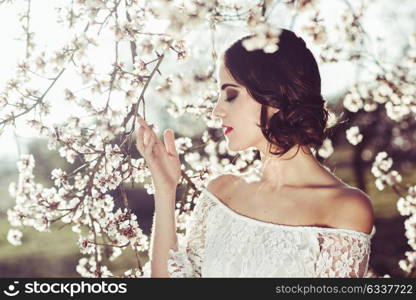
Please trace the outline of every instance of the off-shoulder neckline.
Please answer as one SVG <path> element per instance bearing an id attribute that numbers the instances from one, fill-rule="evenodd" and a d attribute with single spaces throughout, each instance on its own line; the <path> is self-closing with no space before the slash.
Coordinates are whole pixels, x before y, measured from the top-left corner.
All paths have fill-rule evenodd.
<path id="1" fill-rule="evenodd" d="M 339 232 L 343 232 L 351 234 L 360 235 L 365 237 L 370 238 L 375 234 L 375 226 L 373 225 L 371 233 L 366 233 L 355 230 L 349 229 L 340 228 L 326 227 L 306 225 L 288 225 L 269 222 L 264 221 L 252 218 L 237 212 L 228 206 L 216 196 L 205 188 L 203 188 L 202 191 L 222 207 L 226 211 L 236 217 L 246 221 L 255 224 L 272 227 L 277 227 L 289 229 L 306 229 L 318 231 L 319 230 L 331 232 L 332 231 Z"/>

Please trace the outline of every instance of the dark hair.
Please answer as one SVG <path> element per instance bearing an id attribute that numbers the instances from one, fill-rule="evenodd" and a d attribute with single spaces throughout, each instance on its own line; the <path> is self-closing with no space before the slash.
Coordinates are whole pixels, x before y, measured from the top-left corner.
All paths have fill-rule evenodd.
<path id="1" fill-rule="evenodd" d="M 279 39 L 277 52 L 271 53 L 266 53 L 261 49 L 248 52 L 243 45 L 243 41 L 253 36 L 246 36 L 233 43 L 225 52 L 223 57 L 225 66 L 236 81 L 245 87 L 254 100 L 262 104 L 260 120 L 260 127 L 268 142 L 279 147 L 281 151 L 272 152 L 269 144 L 269 152 L 274 155 L 283 155 L 297 144 L 299 149 L 303 145 L 311 147 L 316 151 L 320 148 L 328 134 L 327 130 L 329 114 L 324 100 L 321 94 L 321 80 L 318 66 L 311 52 L 307 47 L 303 39 L 298 37 L 291 31 L 282 29 Z M 267 105 L 280 109 L 267 121 Z"/>

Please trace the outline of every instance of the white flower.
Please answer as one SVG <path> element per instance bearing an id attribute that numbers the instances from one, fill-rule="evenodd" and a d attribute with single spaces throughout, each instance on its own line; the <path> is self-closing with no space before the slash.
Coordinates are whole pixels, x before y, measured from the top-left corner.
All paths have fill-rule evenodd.
<path id="1" fill-rule="evenodd" d="M 63 184 L 68 184 L 67 177 L 67 176 L 66 172 L 59 168 L 57 169 L 52 170 L 51 175 L 51 177 L 54 181 L 55 185 L 59 187 Z"/>
<path id="2" fill-rule="evenodd" d="M 45 232 L 50 231 L 50 223 L 46 216 L 44 215 L 39 214 L 35 216 L 35 219 L 33 223 L 33 227 L 40 232 Z"/>
<path id="3" fill-rule="evenodd" d="M 122 254 L 122 250 L 118 247 L 113 247 L 112 250 L 113 251 L 110 257 L 109 258 L 110 261 L 113 261 Z"/>
<path id="4" fill-rule="evenodd" d="M 75 224 L 77 225 L 73 225 L 71 228 L 72 231 L 76 233 L 81 233 L 81 229 L 79 224 Z"/>
<path id="5" fill-rule="evenodd" d="M 20 230 L 14 229 L 10 229 L 7 236 L 7 239 L 12 245 L 17 246 L 21 245 L 22 244 L 21 241 L 22 233 Z"/>
<path id="6" fill-rule="evenodd" d="M 404 271 L 408 273 L 412 270 L 414 269 L 416 262 L 416 252 L 414 251 L 406 251 L 405 253 L 406 259 L 399 261 L 399 265 Z"/>
<path id="7" fill-rule="evenodd" d="M 385 105 L 386 111 L 387 116 L 391 119 L 397 122 L 400 122 L 403 118 L 404 117 L 410 113 L 410 109 L 409 106 L 401 104 L 399 105 L 395 105 L 391 102 L 387 102 Z"/>
<path id="8" fill-rule="evenodd" d="M 91 271 L 92 267 L 95 262 L 93 260 L 93 255 L 90 259 L 90 260 L 86 257 L 82 257 L 79 261 L 78 265 L 76 267 L 76 271 L 83 277 L 94 277 L 94 275 Z"/>
<path id="9" fill-rule="evenodd" d="M 255 34 L 253 36 L 247 39 L 243 40 L 242 45 L 247 51 L 251 51 L 261 49 L 266 53 L 273 53 L 277 51 L 278 47 L 279 37 L 281 33 L 281 29 L 275 27 L 269 24 L 265 23 L 257 23 L 252 30 Z"/>
<path id="10" fill-rule="evenodd" d="M 16 198 L 17 188 L 16 184 L 15 182 L 11 182 L 9 185 L 8 191 L 9 191 L 10 196 L 14 198 L 15 196 Z"/>
<path id="11" fill-rule="evenodd" d="M 402 181 L 402 177 L 396 170 L 392 170 L 386 174 L 383 174 L 379 175 L 375 182 L 376 186 L 379 190 L 383 190 L 384 189 L 386 185 L 393 186 L 397 183 L 398 183 Z"/>
<path id="12" fill-rule="evenodd" d="M 391 158 L 389 158 L 387 153 L 384 151 L 378 153 L 373 164 L 371 171 L 375 177 L 379 177 L 386 173 L 392 166 L 393 162 Z"/>
<path id="13" fill-rule="evenodd" d="M 22 154 L 20 158 L 17 163 L 18 169 L 19 172 L 22 173 L 26 172 L 30 172 L 33 170 L 35 163 L 33 156 L 34 155 L 28 154 Z"/>
<path id="14" fill-rule="evenodd" d="M 151 262 L 150 260 L 144 264 L 142 268 L 142 273 L 143 271 L 142 277 L 148 277 L 146 278 L 150 277 L 151 273 Z"/>
<path id="15" fill-rule="evenodd" d="M 355 94 L 347 94 L 344 99 L 343 102 L 344 107 L 348 110 L 355 113 L 359 110 L 363 108 L 364 104 L 362 99 L 359 95 Z"/>
<path id="16" fill-rule="evenodd" d="M 379 178 L 377 178 L 375 182 L 375 184 L 378 190 L 382 191 L 383 189 L 384 191 L 385 186 L 383 180 Z"/>
<path id="17" fill-rule="evenodd" d="M 85 237 L 80 237 L 78 241 L 79 249 L 80 247 L 80 252 L 83 254 L 93 254 L 95 251 L 95 246 L 94 244 L 89 242 L 88 239 L 84 238 Z"/>
<path id="18" fill-rule="evenodd" d="M 77 153 L 71 149 L 67 146 L 66 146 L 59 148 L 59 152 L 61 156 L 61 157 L 65 157 L 68 162 L 72 164 L 77 156 Z"/>
<path id="19" fill-rule="evenodd" d="M 139 59 L 133 65 L 133 74 L 140 76 L 149 76 L 150 74 L 150 72 L 148 68 L 147 69 L 147 65 L 143 60 Z"/>
<path id="20" fill-rule="evenodd" d="M 379 105 L 375 102 L 368 102 L 368 101 L 364 103 L 364 110 L 367 112 L 371 112 L 376 110 L 378 106 Z"/>
<path id="21" fill-rule="evenodd" d="M 402 216 L 414 214 L 416 213 L 416 198 L 410 197 L 411 196 L 406 196 L 406 198 L 402 197 L 397 201 L 397 208 L 400 213 Z"/>
<path id="22" fill-rule="evenodd" d="M 347 139 L 352 145 L 356 145 L 360 143 L 362 141 L 363 137 L 364 136 L 360 133 L 359 128 L 358 126 L 353 126 L 346 131 L 346 135 Z"/>
<path id="23" fill-rule="evenodd" d="M 321 146 L 319 150 L 318 149 L 318 153 L 321 157 L 325 158 L 329 158 L 327 157 L 331 156 L 334 151 L 333 144 L 332 146 L 332 141 L 328 138 L 326 138 L 323 143 L 322 148 Z"/>
<path id="24" fill-rule="evenodd" d="M 387 183 L 387 184 L 391 185 L 395 185 L 395 184 L 400 182 L 402 181 L 402 177 L 396 170 L 392 170 L 387 174 L 385 179 Z"/>
<path id="25" fill-rule="evenodd" d="M 383 153 L 379 153 L 376 157 L 376 162 L 378 162 L 378 168 L 384 171 L 388 171 L 391 167 L 393 163 L 392 159 L 390 158 L 386 158 L 388 157 L 384 156 L 388 154 L 385 152 L 381 152 Z"/>
<path id="26" fill-rule="evenodd" d="M 319 4 L 319 0 L 299 0 L 295 1 L 288 1 L 287 4 L 290 9 L 295 9 L 299 11 L 299 12 L 303 12 L 303 11 L 316 9 L 316 6 L 317 8 Z"/>

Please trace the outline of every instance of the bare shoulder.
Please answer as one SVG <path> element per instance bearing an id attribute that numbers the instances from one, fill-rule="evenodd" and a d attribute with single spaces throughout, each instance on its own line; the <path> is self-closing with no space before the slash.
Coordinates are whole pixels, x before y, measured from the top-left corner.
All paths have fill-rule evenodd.
<path id="1" fill-rule="evenodd" d="M 228 174 L 221 174 L 216 176 L 212 179 L 209 182 L 207 186 L 207 190 L 213 194 L 216 195 L 220 195 L 224 189 L 224 188 L 228 186 L 232 183 L 241 179 L 237 176 L 232 174 L 226 173 Z"/>
<path id="2" fill-rule="evenodd" d="M 374 212 L 371 200 L 367 194 L 356 188 L 350 187 L 346 187 L 339 190 L 336 197 L 333 202 L 334 207 L 332 207 L 331 220 L 331 227 L 349 229 L 366 233 L 371 233 L 374 222 Z"/>

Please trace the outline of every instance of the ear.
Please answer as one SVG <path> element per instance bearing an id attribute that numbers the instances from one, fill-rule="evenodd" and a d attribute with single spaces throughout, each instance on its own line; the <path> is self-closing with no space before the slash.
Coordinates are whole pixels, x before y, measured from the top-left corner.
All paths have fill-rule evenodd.
<path id="1" fill-rule="evenodd" d="M 269 106 L 268 109 L 268 117 L 271 118 L 274 114 L 278 112 L 279 110 L 278 108 L 272 107 Z"/>

